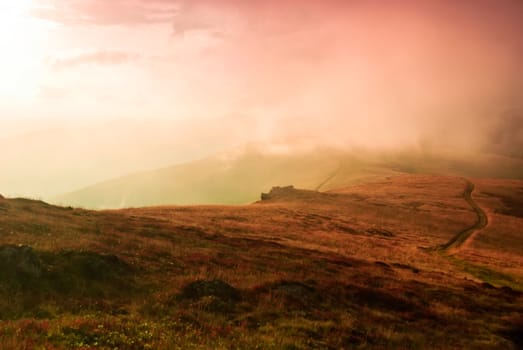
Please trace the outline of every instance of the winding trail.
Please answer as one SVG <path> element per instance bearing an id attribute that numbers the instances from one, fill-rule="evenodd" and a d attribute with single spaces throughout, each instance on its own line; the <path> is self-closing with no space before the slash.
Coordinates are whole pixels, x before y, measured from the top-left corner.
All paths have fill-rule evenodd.
<path id="1" fill-rule="evenodd" d="M 336 176 L 341 171 L 342 167 L 341 163 L 340 166 L 331 174 L 314 189 L 316 191 L 320 191 L 320 189 Z"/>
<path id="2" fill-rule="evenodd" d="M 467 184 L 466 188 L 463 194 L 463 197 L 471 207 L 475 211 L 477 215 L 477 219 L 476 223 L 472 226 L 460 232 L 452 238 L 446 243 L 442 245 L 437 248 L 438 250 L 443 251 L 457 250 L 470 239 L 473 235 L 481 230 L 487 226 L 488 222 L 488 218 L 486 214 L 480 206 L 476 203 L 472 197 L 472 193 L 475 189 L 475 185 L 467 179 Z"/>

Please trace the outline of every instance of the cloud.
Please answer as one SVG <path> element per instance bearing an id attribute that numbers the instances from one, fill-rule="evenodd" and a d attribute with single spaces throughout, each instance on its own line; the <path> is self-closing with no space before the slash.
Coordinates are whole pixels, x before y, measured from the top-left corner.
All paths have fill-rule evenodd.
<path id="1" fill-rule="evenodd" d="M 506 111 L 494 120 L 488 134 L 489 137 L 486 140 L 485 150 L 511 156 L 523 158 L 523 109 L 511 109 Z"/>
<path id="2" fill-rule="evenodd" d="M 144 65 L 139 78 L 116 74 L 124 89 L 116 90 L 131 97 L 132 86 L 149 86 L 153 92 L 146 95 L 151 104 L 142 104 L 140 113 L 151 115 L 151 107 L 165 115 L 216 116 L 235 113 L 253 116 L 257 127 L 270 137 L 280 132 L 282 136 L 311 135 L 311 142 L 333 141 L 375 144 L 390 144 L 413 141 L 419 135 L 440 140 L 441 144 L 470 143 L 479 132 L 488 137 L 484 129 L 490 116 L 497 116 L 504 108 L 521 107 L 523 40 L 519 15 L 523 9 L 523 2 L 515 0 L 496 2 L 477 0 L 472 4 L 447 0 L 414 0 L 368 1 L 334 0 L 329 1 L 295 0 L 44 0 L 36 15 L 64 24 L 62 28 L 69 30 L 71 25 L 89 25 L 89 31 L 80 30 L 79 40 L 90 34 L 89 42 L 103 38 L 103 43 L 96 47 L 107 50 L 62 57 L 49 61 L 53 67 L 64 68 L 86 65 L 117 65 L 157 57 L 152 65 Z M 503 133 L 494 142 L 502 145 L 515 143 L 521 136 Z M 508 95 L 514 95 L 513 103 L 504 103 Z M 76 49 L 83 49 L 84 45 L 75 41 Z M 132 78 L 143 84 L 127 84 Z M 149 24 L 163 24 L 159 26 L 140 27 Z M 136 50 L 141 56 L 126 52 Z M 120 40 L 107 39 L 112 35 Z M 114 51 L 116 42 L 120 51 Z M 243 133 L 251 132 L 247 126 Z"/>
<path id="3" fill-rule="evenodd" d="M 32 15 L 39 18 L 67 25 L 92 25 L 107 26 L 114 25 L 127 26 L 164 23 L 171 23 L 173 16 L 176 12 L 177 8 L 176 2 L 165 0 L 82 0 L 39 0 L 39 6 L 32 10 Z"/>
<path id="4" fill-rule="evenodd" d="M 206 30 L 217 35 L 237 37 L 248 35 L 273 35 L 281 36 L 305 27 L 315 26 L 327 12 L 331 14 L 340 9 L 345 8 L 350 1 L 331 0 L 324 3 L 305 0 L 300 1 L 292 0 L 268 1 L 215 0 L 202 0 L 198 1 L 180 0 L 178 9 L 173 18 L 173 26 L 174 34 L 183 34 L 187 32 L 198 30 Z"/>
<path id="5" fill-rule="evenodd" d="M 45 85 L 41 85 L 39 88 L 39 96 L 45 99 L 61 99 L 68 96 L 71 93 L 68 90 L 60 87 Z"/>
<path id="6" fill-rule="evenodd" d="M 328 12 L 332 13 L 348 6 L 352 1 L 335 0 L 327 1 L 323 4 L 310 0 L 248 1 L 238 0 L 65 0 L 36 0 L 38 5 L 32 10 L 33 16 L 54 22 L 67 25 L 130 26 L 152 24 L 172 24 L 174 34 L 182 34 L 189 31 L 200 30 L 209 30 L 216 33 L 226 31 L 230 21 L 245 23 L 245 28 L 255 31 L 270 31 L 274 34 L 283 31 L 290 30 L 297 25 L 307 24 L 312 26 L 316 19 Z"/>
<path id="7" fill-rule="evenodd" d="M 118 65 L 136 61 L 140 59 L 141 55 L 126 52 L 116 51 L 97 51 L 95 52 L 85 53 L 64 58 L 51 59 L 50 62 L 53 67 L 59 69 L 69 68 L 82 65 L 90 65 L 94 64 L 99 65 Z"/>

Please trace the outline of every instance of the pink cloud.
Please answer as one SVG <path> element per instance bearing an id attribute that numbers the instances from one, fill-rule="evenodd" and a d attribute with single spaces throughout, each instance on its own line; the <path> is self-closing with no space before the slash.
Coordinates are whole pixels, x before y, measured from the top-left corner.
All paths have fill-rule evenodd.
<path id="1" fill-rule="evenodd" d="M 70 93 L 70 91 L 66 89 L 60 87 L 45 85 L 41 85 L 39 88 L 39 96 L 45 99 L 61 99 L 68 96 Z"/>
<path id="2" fill-rule="evenodd" d="M 121 25 L 125 26 L 172 22 L 174 13 L 176 12 L 176 3 L 172 1 L 163 0 L 113 0 L 109 1 L 105 0 L 40 0 L 40 5 L 32 11 L 33 16 L 52 21 L 68 25 Z"/>
<path id="3" fill-rule="evenodd" d="M 153 72 L 150 85 L 159 87 L 156 96 L 170 96 L 161 100 L 178 102 L 177 109 L 203 115 L 228 112 L 251 113 L 273 120 L 285 117 L 310 118 L 310 124 L 316 126 L 316 118 L 324 118 L 327 125 L 341 125 L 340 134 L 350 129 L 367 136 L 364 130 L 373 128 L 385 131 L 384 125 L 403 127 L 408 131 L 418 126 L 410 126 L 415 122 L 431 124 L 429 119 L 454 119 L 466 114 L 473 115 L 485 114 L 486 106 L 497 106 L 511 93 L 517 103 L 521 103 L 521 90 L 512 86 L 521 86 L 522 77 L 523 39 L 520 15 L 523 11 L 523 2 L 519 0 L 492 1 L 418 0 L 363 1 L 339 0 L 324 1 L 298 0 L 56 0 L 45 0 L 49 6 L 40 9 L 38 15 L 64 24 L 89 25 L 99 37 L 111 32 L 106 26 L 142 26 L 161 23 L 166 25 L 151 29 L 151 33 L 166 39 L 157 45 L 158 56 L 174 55 L 177 60 L 165 59 L 151 64 L 145 75 Z M 150 35 L 142 37 L 122 52 L 114 52 L 111 40 L 105 46 L 109 51 L 92 52 L 51 62 L 54 66 L 62 68 L 89 64 L 116 65 L 150 57 L 157 53 L 149 50 Z M 142 57 L 124 52 L 136 48 L 144 53 Z M 144 27 L 129 32 L 149 33 Z M 168 25 L 172 25 L 172 38 L 168 39 Z M 125 33 L 129 28 L 117 28 L 118 33 Z"/>
<path id="4" fill-rule="evenodd" d="M 140 55 L 117 51 L 97 51 L 95 52 L 86 53 L 64 58 L 51 60 L 51 65 L 56 68 L 62 69 L 63 68 L 68 68 L 81 65 L 97 64 L 98 65 L 117 65 L 135 61 L 140 59 Z"/>

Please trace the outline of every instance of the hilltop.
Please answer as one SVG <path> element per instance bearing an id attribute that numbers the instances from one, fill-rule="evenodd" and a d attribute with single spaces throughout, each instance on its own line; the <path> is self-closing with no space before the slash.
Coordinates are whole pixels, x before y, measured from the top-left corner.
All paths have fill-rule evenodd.
<path id="1" fill-rule="evenodd" d="M 275 185 L 293 184 L 296 188 L 325 191 L 355 184 L 381 180 L 388 176 L 404 174 L 429 174 L 489 178 L 508 178 L 523 179 L 523 159 L 487 154 L 458 155 L 450 153 L 433 153 L 428 151 L 412 150 L 381 152 L 322 149 L 298 152 L 262 152 L 255 147 L 236 149 L 232 151 L 199 160 L 145 172 L 136 173 L 103 182 L 53 198 L 51 202 L 62 205 L 70 205 L 93 209 L 111 209 L 163 205 L 226 204 L 247 204 L 257 200 L 261 192 L 265 192 Z"/>
<path id="2" fill-rule="evenodd" d="M 0 267 L 7 274 L 0 275 L 0 341 L 6 350 L 35 347 L 84 348 L 238 348 L 340 349 L 345 348 L 514 348 L 522 347 L 523 237 L 519 228 L 523 222 L 523 180 L 467 179 L 475 186 L 469 197 L 485 212 L 489 222 L 477 232 L 478 214 L 467 200 L 467 180 L 459 177 L 419 175 L 386 176 L 373 182 L 321 192 L 290 187 L 275 188 L 254 204 L 238 206 L 166 206 L 104 211 L 91 211 L 21 199 L 0 199 Z M 442 248 L 445 244 L 472 228 L 472 235 L 453 249 Z"/>

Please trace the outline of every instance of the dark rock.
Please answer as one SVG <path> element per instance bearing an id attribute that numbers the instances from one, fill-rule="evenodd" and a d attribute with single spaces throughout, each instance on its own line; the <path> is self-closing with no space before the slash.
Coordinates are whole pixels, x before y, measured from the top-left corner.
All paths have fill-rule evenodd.
<path id="1" fill-rule="evenodd" d="M 0 279 L 8 279 L 13 276 L 20 275 L 31 278 L 37 278 L 41 277 L 43 270 L 42 264 L 32 248 L 29 246 L 19 246 L 9 245 L 0 247 Z"/>
<path id="2" fill-rule="evenodd" d="M 296 281 L 290 281 L 285 280 L 268 284 L 255 288 L 252 292 L 257 296 L 269 294 L 283 304 L 287 310 L 296 310 L 303 311 L 312 309 L 317 306 L 319 302 L 323 299 L 320 293 L 312 286 Z"/>
<path id="3" fill-rule="evenodd" d="M 372 308 L 383 310 L 388 310 L 398 312 L 414 312 L 419 310 L 419 306 L 403 297 L 394 295 L 377 288 L 368 288 L 353 286 L 348 286 L 355 291 L 354 292 L 353 297 L 355 302 Z"/>
<path id="4" fill-rule="evenodd" d="M 481 287 L 485 289 L 492 289 L 492 290 L 496 289 L 493 285 L 487 282 L 483 282 L 482 284 L 481 282 Z"/>
<path id="5" fill-rule="evenodd" d="M 198 280 L 190 283 L 184 288 L 179 296 L 181 299 L 185 299 L 194 300 L 209 296 L 218 298 L 222 300 L 233 301 L 240 299 L 240 293 L 233 287 L 227 283 L 221 280 Z"/>
<path id="6" fill-rule="evenodd" d="M 284 186 L 282 187 L 278 186 L 272 187 L 271 191 L 268 193 L 262 193 L 261 195 L 261 199 L 262 201 L 285 196 L 286 194 L 293 193 L 295 190 L 294 186 L 290 185 L 288 186 Z"/>
<path id="7" fill-rule="evenodd" d="M 373 228 L 366 230 L 366 232 L 371 235 L 377 235 L 385 237 L 391 237 L 395 236 L 394 233 L 384 229 Z"/>
<path id="8" fill-rule="evenodd" d="M 116 280 L 133 273 L 133 268 L 118 257 L 114 255 L 99 254 L 94 252 L 79 251 L 62 251 L 50 257 L 46 256 L 44 259 L 58 271 L 63 274 L 69 274 L 87 281 L 103 281 Z"/>

